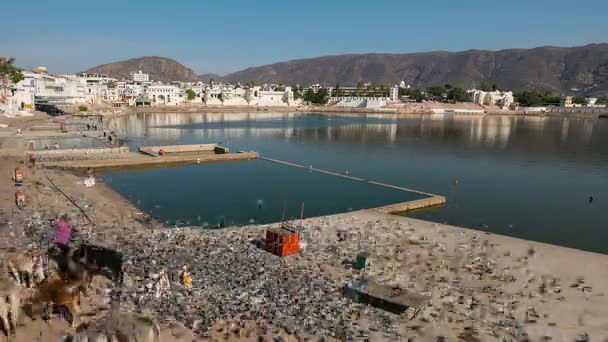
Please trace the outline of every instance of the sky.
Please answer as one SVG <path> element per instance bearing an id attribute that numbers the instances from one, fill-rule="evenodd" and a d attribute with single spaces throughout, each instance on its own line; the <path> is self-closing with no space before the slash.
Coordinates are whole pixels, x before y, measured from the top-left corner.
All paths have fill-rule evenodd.
<path id="1" fill-rule="evenodd" d="M 84 1 L 80 0 L 21 0 L 4 2 L 0 7 L 0 17 L 4 29 L 0 37 L 0 56 L 16 57 L 18 66 L 30 69 L 45 65 L 51 73 L 73 73 L 101 64 L 142 56 L 161 56 L 175 59 L 199 73 L 213 73 L 224 74 L 250 67 L 294 59 L 353 53 L 405 53 L 441 50 L 454 51 L 473 49 L 499 50 L 509 48 L 527 48 L 546 45 L 571 46 L 608 42 L 608 0 L 513 0 L 509 1 L 447 0 L 282 0 L 198 0 L 161 1 L 117 0 Z"/>

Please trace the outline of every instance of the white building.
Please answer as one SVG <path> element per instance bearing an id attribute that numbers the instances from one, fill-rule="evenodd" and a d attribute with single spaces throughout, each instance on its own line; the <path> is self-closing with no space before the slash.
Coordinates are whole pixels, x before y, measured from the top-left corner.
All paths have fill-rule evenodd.
<path id="1" fill-rule="evenodd" d="M 82 83 L 79 77 L 71 75 L 50 75 L 45 72 L 38 72 L 31 74 L 28 73 L 27 77 L 33 77 L 35 98 L 36 105 L 74 105 L 82 104 L 86 102 L 86 85 Z"/>
<path id="2" fill-rule="evenodd" d="M 172 105 L 176 105 L 183 102 L 183 98 L 180 92 L 180 88 L 170 85 L 151 85 L 145 88 L 144 93 L 146 97 L 152 100 L 153 105 L 163 104 Z"/>
<path id="3" fill-rule="evenodd" d="M 290 87 L 285 87 L 285 90 L 274 91 L 272 90 L 261 90 L 261 87 L 255 86 L 256 87 L 249 88 L 245 90 L 245 99 L 249 105 L 262 106 L 292 106 L 298 104 L 294 99 L 293 92 Z"/>
<path id="4" fill-rule="evenodd" d="M 395 85 L 387 90 L 379 90 L 375 88 L 371 89 L 358 87 L 353 87 L 327 88 L 330 95 L 329 97 L 329 101 L 335 103 L 335 106 L 340 107 L 374 108 L 379 108 L 387 106 L 390 102 L 399 102 L 399 86 Z"/>
<path id="5" fill-rule="evenodd" d="M 32 111 L 35 106 L 35 91 L 33 78 L 24 76 L 24 79 L 3 92 L 6 97 L 4 103 L 0 103 L 0 115 L 12 116 Z"/>
<path id="6" fill-rule="evenodd" d="M 597 102 L 598 98 L 590 97 L 588 97 L 586 107 L 603 108 L 607 107 L 606 106 L 605 104 L 597 104 Z"/>
<path id="7" fill-rule="evenodd" d="M 493 105 L 498 106 L 502 108 L 507 108 L 514 102 L 514 98 L 512 92 L 492 91 L 487 92 L 485 91 L 475 89 L 467 90 L 467 93 L 470 94 L 473 102 L 482 105 Z"/>
<path id="8" fill-rule="evenodd" d="M 143 73 L 140 69 L 137 73 L 133 73 L 131 74 L 133 82 L 148 82 L 149 80 L 149 74 L 145 73 Z"/>
<path id="9" fill-rule="evenodd" d="M 399 100 L 399 87 L 395 85 L 389 89 L 389 97 L 391 102 L 398 102 Z"/>
<path id="10" fill-rule="evenodd" d="M 144 92 L 144 88 L 142 85 L 136 84 L 125 84 L 124 97 L 127 98 L 133 98 L 140 97 Z"/>
<path id="11" fill-rule="evenodd" d="M 104 74 L 90 73 L 82 73 L 78 75 L 80 81 L 85 87 L 85 95 L 87 103 L 100 103 L 104 98 L 108 88 L 108 84 L 117 81 L 113 78 L 111 78 Z"/>
<path id="12" fill-rule="evenodd" d="M 402 80 L 399 85 L 400 88 L 404 88 L 409 89 L 411 88 L 409 84 L 407 84 Z"/>

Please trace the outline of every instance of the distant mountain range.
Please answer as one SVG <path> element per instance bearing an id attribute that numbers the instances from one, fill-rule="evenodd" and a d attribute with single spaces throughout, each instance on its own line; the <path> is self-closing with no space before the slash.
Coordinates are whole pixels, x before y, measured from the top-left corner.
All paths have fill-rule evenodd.
<path id="1" fill-rule="evenodd" d="M 360 81 L 370 81 L 374 84 L 394 85 L 402 81 L 414 87 L 424 87 L 448 83 L 465 88 L 479 87 L 483 83 L 491 84 L 496 83 L 502 88 L 517 91 L 536 89 L 548 90 L 557 93 L 574 93 L 571 89 L 580 89 L 579 94 L 608 95 L 608 44 L 593 44 L 579 47 L 541 47 L 530 49 L 510 49 L 498 51 L 470 50 L 459 52 L 438 51 L 434 52 L 403 54 L 363 54 L 330 56 L 296 60 L 248 68 L 215 79 L 232 83 L 253 81 L 257 84 L 269 83 L 296 84 L 308 85 L 317 83 L 332 86 L 337 85 L 355 85 Z"/>
<path id="2" fill-rule="evenodd" d="M 356 85 L 359 81 L 390 85 L 403 81 L 414 87 L 424 87 L 448 83 L 465 88 L 479 87 L 484 83 L 491 84 L 496 83 L 502 88 L 517 91 L 536 89 L 548 90 L 558 94 L 608 95 L 608 43 L 573 47 L 541 47 L 529 49 L 510 49 L 497 51 L 473 50 L 458 52 L 441 51 L 405 54 L 358 54 L 330 56 L 295 60 L 249 68 L 222 76 L 215 74 L 196 75 L 192 70 L 171 59 L 159 57 L 145 57 L 107 64 L 92 68 L 86 71 L 105 73 L 115 77 L 130 78 L 130 73 L 141 70 L 150 74 L 152 79 L 167 82 L 172 80 L 191 81 L 199 79 L 206 82 L 210 79 L 232 83 L 253 81 L 257 84 L 269 83 L 310 85 L 316 83 L 332 86 L 339 84 L 343 86 Z"/>
<path id="3" fill-rule="evenodd" d="M 160 81 L 167 83 L 171 81 L 198 81 L 198 75 L 192 69 L 188 68 L 176 61 L 168 58 L 152 56 L 144 57 L 130 59 L 123 61 L 100 65 L 89 69 L 84 72 L 108 74 L 111 77 L 122 79 L 120 78 L 131 79 L 131 73 L 141 71 L 149 74 L 151 80 Z"/>

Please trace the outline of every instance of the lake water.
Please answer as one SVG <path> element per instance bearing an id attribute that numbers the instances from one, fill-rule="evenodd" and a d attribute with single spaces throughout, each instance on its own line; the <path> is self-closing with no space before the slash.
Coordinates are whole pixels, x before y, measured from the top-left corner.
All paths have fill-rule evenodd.
<path id="1" fill-rule="evenodd" d="M 265 156 L 338 172 L 350 171 L 351 175 L 447 196 L 447 204 L 442 208 L 410 213 L 413 217 L 608 254 L 608 120 L 577 118 L 554 118 L 499 116 L 453 116 L 427 115 L 401 119 L 371 116 L 337 116 L 290 114 L 199 114 L 165 113 L 135 115 L 116 119 L 117 128 L 127 133 L 129 147 L 133 149 L 145 145 L 208 143 L 219 143 L 233 150 L 254 150 Z M 280 220 L 285 206 L 287 217 L 298 217 L 300 202 L 305 202 L 305 216 L 314 216 L 378 206 L 419 198 L 418 195 L 262 161 L 199 165 L 181 168 L 106 174 L 100 175 L 109 185 L 158 219 L 169 224 L 192 224 L 207 226 L 271 222 Z"/>

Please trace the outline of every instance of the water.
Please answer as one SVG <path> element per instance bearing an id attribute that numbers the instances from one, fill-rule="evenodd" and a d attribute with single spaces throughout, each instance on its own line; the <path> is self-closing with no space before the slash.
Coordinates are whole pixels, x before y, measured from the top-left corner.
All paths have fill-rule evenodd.
<path id="1" fill-rule="evenodd" d="M 128 134 L 130 147 L 157 144 L 221 143 L 233 150 L 255 150 L 265 156 L 339 172 L 349 170 L 351 175 L 444 195 L 448 202 L 443 208 L 411 213 L 413 217 L 608 254 L 608 120 L 576 118 L 553 118 L 497 116 L 488 117 L 427 115 L 403 119 L 391 118 L 272 114 L 177 114 L 144 114 L 120 118 L 115 123 Z M 255 161 L 104 175 L 104 179 L 115 189 L 163 221 L 213 225 L 219 222 L 241 224 L 253 219 L 257 222 L 277 221 L 284 203 L 288 203 L 288 216 L 298 216 L 298 204 L 304 199 L 307 216 L 371 207 L 417 198 L 411 194 L 265 162 Z M 263 200 L 262 208 L 258 209 L 257 200 Z"/>

